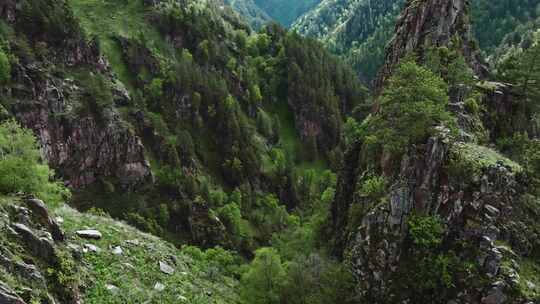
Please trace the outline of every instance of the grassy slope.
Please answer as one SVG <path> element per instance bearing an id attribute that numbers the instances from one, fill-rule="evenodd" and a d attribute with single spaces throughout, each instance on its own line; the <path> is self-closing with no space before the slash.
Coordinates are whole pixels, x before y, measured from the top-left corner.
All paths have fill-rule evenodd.
<path id="1" fill-rule="evenodd" d="M 118 44 L 113 38 L 119 36 L 133 38 L 141 34 L 147 39 L 150 39 L 155 46 L 161 51 L 165 52 L 169 55 L 174 55 L 174 51 L 164 43 L 156 30 L 148 24 L 145 18 L 145 8 L 141 0 L 69 0 L 69 3 L 73 10 L 76 17 L 79 18 L 81 25 L 88 35 L 98 37 L 103 51 L 111 64 L 113 71 L 117 74 L 120 79 L 129 89 L 133 89 L 132 85 L 135 75 L 131 75 L 127 67 L 123 61 L 120 48 Z"/>
<path id="2" fill-rule="evenodd" d="M 168 243 L 154 236 L 141 232 L 130 226 L 107 217 L 80 213 L 71 208 L 64 206 L 55 211 L 56 215 L 62 217 L 64 221 L 62 226 L 68 237 L 68 242 L 81 246 L 90 243 L 96 245 L 102 250 L 98 253 L 87 253 L 83 254 L 84 269 L 82 274 L 84 282 L 89 284 L 85 296 L 85 303 L 237 303 L 237 296 L 233 291 L 236 283 L 233 279 L 212 273 L 211 268 Z M 103 235 L 103 239 L 95 241 L 84 240 L 75 236 L 75 231 L 84 228 L 98 229 Z M 174 275 L 169 275 L 161 272 L 159 268 L 159 261 L 164 261 L 170 265 L 176 263 Z M 111 248 L 121 246 L 124 254 L 120 255 L 113 254 Z M 112 284 L 120 289 L 115 292 L 107 291 L 107 284 Z M 158 282 L 166 286 L 163 291 L 158 291 L 153 288 Z M 136 240 L 139 244 L 132 244 L 127 240 Z"/>

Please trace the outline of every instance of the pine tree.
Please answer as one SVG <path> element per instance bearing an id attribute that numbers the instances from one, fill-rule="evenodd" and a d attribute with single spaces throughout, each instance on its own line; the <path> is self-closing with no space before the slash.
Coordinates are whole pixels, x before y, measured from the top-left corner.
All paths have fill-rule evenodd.
<path id="1" fill-rule="evenodd" d="M 270 304 L 279 303 L 279 293 L 280 287 L 284 278 L 285 272 L 283 268 L 279 254 L 274 248 L 260 248 L 255 253 L 255 257 L 248 270 L 242 277 L 242 297 L 245 301 L 245 303 L 256 304 Z"/>

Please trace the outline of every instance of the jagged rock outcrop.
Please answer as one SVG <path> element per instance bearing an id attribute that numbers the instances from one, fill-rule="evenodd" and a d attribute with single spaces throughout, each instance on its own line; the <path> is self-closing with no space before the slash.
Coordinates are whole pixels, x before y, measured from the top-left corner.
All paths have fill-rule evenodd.
<path id="1" fill-rule="evenodd" d="M 33 198 L 25 199 L 10 198 L 10 201 L 4 202 L 0 205 L 0 234 L 0 273 L 2 277 L 0 285 L 0 303 L 14 303 L 21 304 L 36 301 L 43 303 L 81 303 L 81 297 L 78 286 L 73 281 L 55 275 L 66 270 L 64 264 L 74 268 L 73 257 L 65 254 L 66 250 L 63 238 L 63 232 L 42 201 Z M 68 270 L 76 273 L 76 268 Z"/>
<path id="2" fill-rule="evenodd" d="M 362 212 L 360 225 L 352 230 L 345 241 L 345 255 L 359 281 L 358 289 L 364 299 L 377 303 L 394 303 L 407 300 L 440 303 L 452 300 L 456 303 L 510 303 L 505 301 L 491 302 L 493 298 L 510 298 L 513 290 L 520 284 L 517 267 L 507 266 L 503 269 L 503 261 L 513 259 L 517 256 L 510 248 L 524 248 L 521 254 L 529 255 L 533 247 L 537 246 L 540 240 L 532 234 L 524 246 L 520 244 L 523 233 L 531 233 L 523 228 L 523 217 L 516 215 L 523 206 L 520 169 L 511 162 L 502 158 L 495 162 L 478 168 L 477 175 L 464 175 L 454 174 L 454 164 L 462 168 L 471 168 L 485 161 L 479 159 L 477 163 L 464 159 L 457 159 L 458 155 L 467 155 L 476 152 L 462 149 L 481 149 L 468 144 L 443 142 L 440 138 L 432 138 L 427 144 L 404 158 L 396 180 L 390 187 L 387 202 L 373 206 L 369 201 L 351 202 L 350 209 L 355 203 Z M 456 275 L 454 286 L 437 291 L 440 295 L 426 298 L 422 290 L 411 285 L 407 278 L 414 271 L 421 272 L 410 268 L 413 260 L 423 258 L 425 254 L 412 249 L 408 222 L 413 215 L 435 215 L 443 220 L 445 230 L 443 240 L 443 251 L 455 253 L 461 262 L 472 261 L 476 273 L 471 276 Z M 512 245 L 506 248 L 503 243 Z M 478 153 L 487 153 L 484 149 Z"/>
<path id="3" fill-rule="evenodd" d="M 189 224 L 192 238 L 194 242 L 205 248 L 209 248 L 218 245 L 226 247 L 230 247 L 231 243 L 228 238 L 225 226 L 218 217 L 211 213 L 207 203 L 202 201 L 195 201 L 191 204 L 189 220 Z"/>
<path id="4" fill-rule="evenodd" d="M 375 86 L 380 89 L 391 74 L 393 69 L 404 56 L 412 52 L 422 57 L 425 51 L 430 47 L 448 46 L 453 39 L 459 39 L 460 50 L 466 60 L 478 77 L 487 77 L 487 72 L 473 38 L 469 18 L 469 0 L 433 0 L 425 1 L 409 0 L 397 22 L 394 36 L 386 52 L 385 63 L 380 72 Z"/>
<path id="5" fill-rule="evenodd" d="M 129 102 L 129 96 L 110 71 L 107 60 L 101 55 L 96 41 L 86 41 L 81 31 L 63 2 L 56 3 L 57 9 L 41 12 L 45 14 L 59 14 L 48 18 L 66 19 L 64 40 L 59 41 L 54 32 L 35 32 L 31 24 L 26 24 L 30 20 L 37 24 L 41 20 L 36 16 L 28 16 L 33 8 L 27 8 L 29 4 L 14 6 L 7 2 L 0 7 L 1 17 L 15 28 L 18 39 L 13 41 L 13 53 L 20 58 L 12 68 L 12 83 L 5 92 L 4 97 L 12 101 L 6 107 L 23 125 L 33 130 L 38 137 L 45 157 L 51 166 L 66 179 L 71 187 L 78 188 L 90 185 L 100 178 L 114 177 L 126 188 L 148 181 L 151 175 L 149 165 L 144 156 L 144 148 L 140 140 L 121 118 L 114 105 L 106 106 L 101 112 L 94 115 L 81 113 L 82 99 L 87 92 L 78 80 L 61 74 L 82 67 L 90 67 L 92 75 L 101 74 L 110 88 L 110 93 L 115 101 Z M 20 42 L 26 39 L 32 40 L 32 50 L 21 48 Z M 56 71 L 51 73 L 52 66 L 56 66 Z M 49 47 L 45 52 L 44 46 Z M 36 57 L 33 52 L 40 54 Z M 20 11 L 24 9 L 31 11 Z"/>
<path id="6" fill-rule="evenodd" d="M 470 135 L 474 125 L 492 131 L 505 126 L 496 121 L 484 126 L 463 107 L 463 101 L 451 89 L 449 109 L 457 119 L 459 135 L 455 136 L 443 128 L 425 142 L 412 145 L 401 155 L 391 155 L 385 151 L 371 159 L 366 157 L 367 144 L 360 141 L 349 147 L 339 178 L 332 210 L 334 253 L 348 263 L 358 281 L 357 290 L 360 298 L 370 303 L 523 303 L 535 299 L 529 294 L 522 292 L 524 283 L 522 263 L 531 257 L 540 243 L 537 225 L 531 225 L 531 215 L 540 211 L 532 201 L 538 200 L 527 196 L 528 177 L 521 166 L 488 147 L 478 145 L 475 137 Z M 456 36 L 462 41 L 460 51 L 478 78 L 486 77 L 487 73 L 471 43 L 467 9 L 468 1 L 430 0 L 409 2 L 396 27 L 396 34 L 387 52 L 387 62 L 380 75 L 379 89 L 383 88 L 394 67 L 411 51 L 418 53 L 420 62 L 425 51 L 430 47 L 448 46 Z M 387 182 L 385 196 L 376 200 L 361 194 L 361 185 L 375 169 Z M 485 96 L 500 116 L 510 105 L 504 92 L 498 89 Z M 430 236 L 440 234 L 440 239 L 430 248 L 416 238 L 418 229 Z M 419 218 L 441 222 L 432 225 L 414 222 Z"/>

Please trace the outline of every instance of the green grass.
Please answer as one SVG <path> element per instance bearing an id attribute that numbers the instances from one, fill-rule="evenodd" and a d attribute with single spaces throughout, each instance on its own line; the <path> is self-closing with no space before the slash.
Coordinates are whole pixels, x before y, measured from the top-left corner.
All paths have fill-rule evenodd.
<path id="1" fill-rule="evenodd" d="M 527 298 L 540 299 L 540 266 L 537 261 L 530 259 L 523 259 L 520 263 L 520 269 L 519 273 L 520 277 L 519 289 Z"/>
<path id="2" fill-rule="evenodd" d="M 281 127 L 279 131 L 279 135 L 282 146 L 285 152 L 289 153 L 293 155 L 299 155 L 302 148 L 302 145 L 300 139 L 296 130 L 294 119 L 294 114 L 287 103 L 284 101 L 280 101 L 274 105 L 270 112 L 271 113 L 275 113 L 278 115 Z"/>
<path id="3" fill-rule="evenodd" d="M 130 226 L 107 217 L 80 213 L 71 208 L 65 206 L 56 210 L 56 215 L 65 219 L 62 227 L 67 235 L 69 243 L 81 246 L 90 243 L 100 247 L 101 253 L 83 253 L 83 281 L 88 284 L 84 297 L 85 303 L 237 303 L 237 295 L 232 291 L 236 284 L 235 280 L 213 272 L 208 267 L 170 244 L 154 236 L 141 232 Z M 98 229 L 103 235 L 103 239 L 94 241 L 78 238 L 75 234 L 76 230 L 86 228 Z M 159 261 L 164 261 L 175 268 L 174 274 L 170 275 L 162 273 L 159 268 Z M 121 246 L 123 250 L 123 255 L 113 255 L 111 248 Z M 159 282 L 165 286 L 165 290 L 161 291 L 154 290 L 154 285 Z M 119 288 L 115 293 L 107 290 L 108 283 Z M 138 240 L 138 245 L 128 243 L 127 240 Z"/>
<path id="4" fill-rule="evenodd" d="M 143 0 L 68 0 L 69 3 L 72 8 L 75 15 L 80 21 L 81 25 L 87 34 L 98 38 L 100 42 L 102 52 L 105 54 L 111 65 L 113 70 L 128 89 L 133 89 L 133 80 L 136 76 L 131 74 L 123 59 L 120 47 L 117 42 L 113 39 L 116 35 L 128 38 L 134 38 L 142 36 L 152 47 L 169 56 L 174 56 L 174 51 L 171 46 L 167 45 L 156 30 L 147 21 L 146 17 L 147 9 L 143 4 Z"/>
<path id="5" fill-rule="evenodd" d="M 297 172 L 302 172 L 306 170 L 313 169 L 320 173 L 328 168 L 328 165 L 324 159 L 318 159 L 313 161 L 309 161 L 302 159 L 302 152 L 305 148 L 305 146 L 301 141 L 295 126 L 294 112 L 285 101 L 280 101 L 271 107 L 269 113 L 277 113 L 280 122 L 279 139 L 282 147 L 287 154 L 295 156 L 294 157 Z"/>
<path id="6" fill-rule="evenodd" d="M 507 158 L 496 151 L 487 147 L 469 143 L 457 143 L 453 148 L 452 153 L 457 157 L 457 161 L 461 162 L 461 165 L 466 166 L 478 174 L 478 171 L 500 163 L 510 168 L 515 173 L 523 171 L 523 168 L 517 163 Z"/>

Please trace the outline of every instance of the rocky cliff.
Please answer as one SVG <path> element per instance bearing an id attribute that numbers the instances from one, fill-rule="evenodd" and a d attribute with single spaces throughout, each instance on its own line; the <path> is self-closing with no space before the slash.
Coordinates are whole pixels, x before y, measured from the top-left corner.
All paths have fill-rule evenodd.
<path id="1" fill-rule="evenodd" d="M 460 51 L 470 66 L 479 77 L 485 77 L 487 73 L 472 35 L 469 10 L 469 1 L 465 0 L 461 1 L 416 1 L 412 0 L 407 2 L 404 10 L 397 21 L 394 35 L 386 51 L 385 63 L 380 72 L 375 86 L 380 88 L 391 73 L 393 69 L 406 54 L 414 53 L 422 58 L 426 50 L 433 47 L 448 46 L 454 38 L 460 46 Z"/>
<path id="2" fill-rule="evenodd" d="M 530 194 L 532 184 L 529 176 L 521 166 L 493 149 L 479 144 L 482 139 L 472 136 L 454 136 L 446 128 L 440 128 L 436 135 L 423 142 L 411 145 L 399 157 L 385 150 L 374 159 L 369 157 L 369 136 L 350 145 L 338 181 L 336 196 L 332 206 L 332 217 L 335 254 L 348 263 L 356 278 L 359 297 L 370 303 L 482 303 L 486 304 L 521 303 L 538 300 L 536 281 L 537 259 L 535 252 L 540 244 L 538 225 L 531 223 L 532 217 L 539 211 L 537 198 Z M 386 63 L 380 75 L 379 84 L 383 90 L 394 68 L 410 52 L 418 53 L 420 63 L 429 47 L 449 46 L 452 39 L 462 40 L 460 51 L 465 60 L 478 77 L 487 77 L 487 73 L 473 45 L 468 20 L 468 1 L 432 0 L 428 1 L 409 1 L 398 23 L 395 36 L 387 52 Z M 383 196 L 377 199 L 365 194 L 364 187 L 374 171 L 381 175 L 386 183 Z M 469 132 L 459 117 L 472 117 L 471 112 L 450 96 L 450 109 L 457 118 L 461 134 Z M 497 120 L 486 125 L 489 130 L 496 130 Z M 490 104 L 493 97 L 488 94 L 482 101 Z"/>
<path id="3" fill-rule="evenodd" d="M 45 157 L 72 188 L 80 188 L 92 184 L 97 180 L 110 177 L 118 179 L 124 188 L 131 188 L 148 180 L 150 176 L 150 167 L 144 156 L 141 141 L 121 118 L 114 104 L 130 102 L 129 95 L 121 83 L 112 74 L 107 61 L 100 53 L 97 41 L 88 41 L 64 1 L 48 3 L 48 7 L 40 7 L 34 2 L 23 2 L 18 5 L 8 1 L 0 6 L 0 16 L 15 30 L 10 35 L 12 54 L 17 57 L 16 63 L 12 68 L 12 84 L 3 92 L 4 106 L 10 112 L 25 126 L 34 130 L 38 137 Z M 78 77 L 84 68 L 89 78 L 99 79 L 101 95 L 95 100 L 87 100 L 96 88 L 85 82 L 87 78 Z"/>

